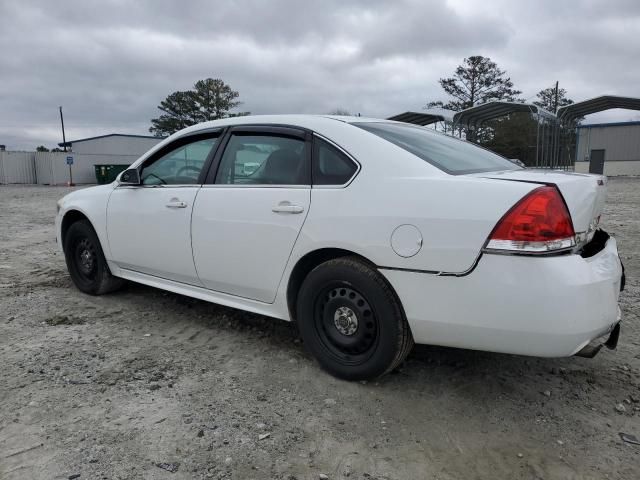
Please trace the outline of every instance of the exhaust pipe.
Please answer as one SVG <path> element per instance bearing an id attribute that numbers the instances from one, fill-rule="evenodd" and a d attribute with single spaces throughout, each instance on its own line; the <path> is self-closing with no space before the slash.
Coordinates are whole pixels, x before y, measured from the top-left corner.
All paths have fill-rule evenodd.
<path id="1" fill-rule="evenodd" d="M 585 358 L 592 358 L 596 356 L 604 345 L 611 350 L 616 349 L 619 338 L 620 330 L 620 322 L 618 322 L 613 329 L 609 337 L 605 343 L 597 345 L 591 345 L 589 344 L 573 355 Z"/>
<path id="2" fill-rule="evenodd" d="M 596 356 L 602 348 L 602 344 L 596 345 L 590 345 L 588 344 L 579 351 L 573 355 L 585 358 L 592 358 Z"/>

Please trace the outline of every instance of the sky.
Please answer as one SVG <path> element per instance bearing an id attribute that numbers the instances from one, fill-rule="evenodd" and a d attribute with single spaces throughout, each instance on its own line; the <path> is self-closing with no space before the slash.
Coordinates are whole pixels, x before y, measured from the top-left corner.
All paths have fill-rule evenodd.
<path id="1" fill-rule="evenodd" d="M 466 56 L 487 55 L 507 72 L 525 100 L 533 101 L 537 92 L 558 82 L 575 102 L 604 94 L 640 96 L 640 0 L 545 0 L 527 1 L 505 0 L 399 0 L 395 1 L 299 0 L 173 0 L 60 0 L 56 1 L 0 0 L 0 143 L 11 149 L 32 150 L 41 144 L 51 148 L 62 140 L 57 106 L 63 106 L 67 140 L 111 133 L 147 134 L 151 118 L 158 116 L 157 106 L 170 92 L 189 89 L 199 78 L 221 78 L 240 94 L 241 110 L 259 114 L 284 113 L 327 113 L 338 108 L 372 117 L 385 117 L 409 110 L 420 111 L 428 101 L 447 99 L 437 80 L 450 75 Z M 640 112 L 613 110 L 587 117 L 587 122 L 640 120 Z"/>

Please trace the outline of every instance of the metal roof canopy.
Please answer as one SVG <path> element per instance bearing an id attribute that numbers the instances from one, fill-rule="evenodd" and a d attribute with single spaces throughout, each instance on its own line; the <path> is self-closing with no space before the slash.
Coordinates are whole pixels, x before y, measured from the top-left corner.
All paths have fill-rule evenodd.
<path id="1" fill-rule="evenodd" d="M 453 122 L 454 112 L 450 110 L 442 109 L 429 109 L 422 113 L 409 111 L 389 117 L 388 120 L 391 120 L 423 126 L 435 123 L 441 121 Z"/>
<path id="2" fill-rule="evenodd" d="M 536 105 L 521 102 L 499 101 L 494 101 L 474 106 L 454 114 L 453 128 L 458 130 L 461 137 L 463 128 L 467 128 L 471 131 L 483 126 L 485 122 L 514 113 L 528 113 L 536 123 L 535 136 L 535 167 L 565 167 L 561 158 L 561 148 L 562 138 L 557 117 L 552 113 Z"/>
<path id="3" fill-rule="evenodd" d="M 640 110 L 640 98 L 625 97 L 609 95 L 605 95 L 580 102 L 574 103 L 558 109 L 557 115 L 560 120 L 567 123 L 573 122 L 577 119 L 590 114 L 610 109 L 619 108 L 633 110 Z"/>
<path id="4" fill-rule="evenodd" d="M 453 118 L 455 125 L 459 125 L 472 126 L 476 127 L 489 120 L 517 112 L 526 112 L 538 115 L 537 117 L 555 121 L 556 117 L 551 113 L 533 104 L 515 102 L 499 101 L 494 101 L 471 107 L 456 113 Z"/>

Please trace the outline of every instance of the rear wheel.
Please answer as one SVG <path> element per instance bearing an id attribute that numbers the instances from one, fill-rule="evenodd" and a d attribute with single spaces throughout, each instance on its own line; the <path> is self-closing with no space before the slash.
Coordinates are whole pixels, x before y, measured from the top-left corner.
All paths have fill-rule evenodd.
<path id="1" fill-rule="evenodd" d="M 325 369 L 335 376 L 350 380 L 360 380 L 378 377 L 396 368 L 407 356 L 413 345 L 413 339 L 399 302 L 394 293 L 380 273 L 355 257 L 343 257 L 323 263 L 310 272 L 302 284 L 297 301 L 297 315 L 300 331 L 306 346 Z"/>
<path id="2" fill-rule="evenodd" d="M 88 220 L 79 220 L 70 226 L 63 240 L 65 257 L 66 262 L 71 278 L 78 289 L 87 294 L 98 295 L 104 294 L 118 289 L 124 284 L 124 280 L 113 276 L 109 269 L 97 235 Z"/>

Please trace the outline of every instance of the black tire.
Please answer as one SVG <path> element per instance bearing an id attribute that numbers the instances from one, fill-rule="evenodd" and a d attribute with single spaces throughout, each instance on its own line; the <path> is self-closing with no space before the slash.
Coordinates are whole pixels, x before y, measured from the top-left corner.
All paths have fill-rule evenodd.
<path id="1" fill-rule="evenodd" d="M 348 380 L 367 380 L 381 376 L 397 368 L 404 360 L 413 346 L 413 338 L 399 301 L 382 275 L 374 268 L 355 257 L 342 257 L 325 262 L 311 271 L 302 283 L 297 300 L 297 319 L 301 335 L 306 346 L 325 370 L 337 377 Z"/>
<path id="2" fill-rule="evenodd" d="M 101 295 L 121 288 L 125 281 L 112 275 L 109 269 L 97 235 L 88 220 L 79 220 L 70 226 L 63 240 L 66 264 L 71 277 L 77 288 L 85 293 L 93 295 Z"/>

